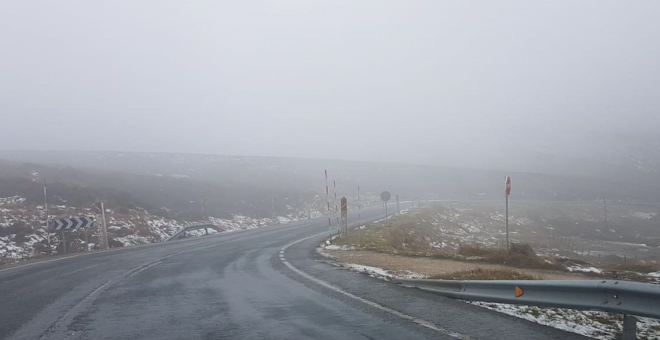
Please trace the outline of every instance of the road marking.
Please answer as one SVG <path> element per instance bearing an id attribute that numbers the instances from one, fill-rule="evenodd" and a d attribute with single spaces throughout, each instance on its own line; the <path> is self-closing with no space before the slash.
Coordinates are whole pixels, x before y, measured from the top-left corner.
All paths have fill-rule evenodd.
<path id="1" fill-rule="evenodd" d="M 299 275 L 317 284 L 348 297 L 380 310 L 417 324 L 447 336 L 462 340 L 474 340 L 474 339 L 466 335 L 461 334 L 457 332 L 446 329 L 428 321 L 405 314 L 372 301 L 360 297 L 345 291 L 331 284 L 314 277 L 293 266 L 284 256 L 284 251 L 291 246 L 309 239 L 328 234 L 324 232 L 301 239 L 288 244 L 279 251 L 281 261 L 290 269 Z"/>

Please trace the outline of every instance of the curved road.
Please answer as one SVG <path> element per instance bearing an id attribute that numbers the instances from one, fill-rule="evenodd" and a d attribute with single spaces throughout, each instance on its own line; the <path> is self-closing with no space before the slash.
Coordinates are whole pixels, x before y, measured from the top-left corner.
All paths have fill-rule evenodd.
<path id="1" fill-rule="evenodd" d="M 314 249 L 328 233 L 327 217 L 303 222 L 166 243 L 94 253 L 0 269 L 0 339 L 327 339 L 586 339 L 574 334 L 543 326 L 435 295 L 407 288 L 335 267 L 319 260 Z M 363 211 L 362 215 L 374 219 L 380 211 Z"/>

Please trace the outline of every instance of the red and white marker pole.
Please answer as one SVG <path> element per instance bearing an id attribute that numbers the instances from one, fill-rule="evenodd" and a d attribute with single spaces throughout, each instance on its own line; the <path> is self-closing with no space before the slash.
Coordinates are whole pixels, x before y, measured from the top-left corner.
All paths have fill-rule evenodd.
<path id="1" fill-rule="evenodd" d="M 505 191 L 506 213 L 506 241 L 507 251 L 508 253 L 510 249 L 509 236 L 509 226 L 508 205 L 508 198 L 511 192 L 511 180 L 509 176 L 506 176 L 505 185 Z"/>

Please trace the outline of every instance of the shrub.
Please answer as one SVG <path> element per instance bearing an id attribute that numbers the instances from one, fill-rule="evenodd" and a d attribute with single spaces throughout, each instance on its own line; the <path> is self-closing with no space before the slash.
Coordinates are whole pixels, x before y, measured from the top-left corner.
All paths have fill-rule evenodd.
<path id="1" fill-rule="evenodd" d="M 529 244 L 515 243 L 510 243 L 510 253 L 506 249 L 498 248 L 482 247 L 478 245 L 460 245 L 458 254 L 467 257 L 480 257 L 480 260 L 485 262 L 503 264 L 515 267 L 524 268 L 550 269 L 559 270 L 565 268 L 555 263 L 548 263 L 546 259 L 537 256 Z"/>

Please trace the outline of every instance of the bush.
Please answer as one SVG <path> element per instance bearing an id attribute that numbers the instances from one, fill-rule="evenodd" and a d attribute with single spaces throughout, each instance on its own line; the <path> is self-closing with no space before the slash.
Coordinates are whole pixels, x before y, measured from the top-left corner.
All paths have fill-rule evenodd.
<path id="1" fill-rule="evenodd" d="M 458 254 L 467 257 L 479 257 L 481 261 L 492 263 L 503 264 L 515 267 L 522 268 L 561 270 L 565 268 L 555 263 L 549 263 L 543 258 L 537 256 L 529 244 L 515 243 L 511 243 L 509 254 L 506 249 L 496 248 L 482 247 L 478 245 L 460 245 Z"/>

